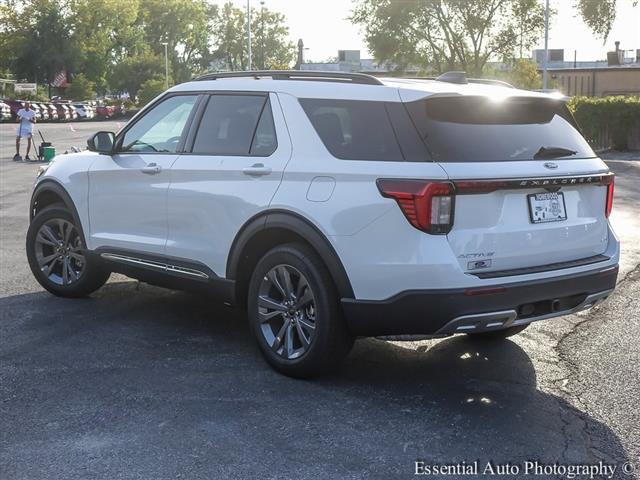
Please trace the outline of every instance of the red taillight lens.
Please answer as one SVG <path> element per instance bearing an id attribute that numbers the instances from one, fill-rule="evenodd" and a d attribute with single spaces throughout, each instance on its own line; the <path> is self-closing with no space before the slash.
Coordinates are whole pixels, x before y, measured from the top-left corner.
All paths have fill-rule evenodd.
<path id="1" fill-rule="evenodd" d="M 616 176 L 612 175 L 607 177 L 603 177 L 603 182 L 607 187 L 606 201 L 605 208 L 605 216 L 607 219 L 610 215 L 613 207 L 614 189 L 615 181 L 615 177 Z"/>
<path id="2" fill-rule="evenodd" d="M 395 199 L 402 211 L 411 224 L 420 230 L 433 234 L 445 234 L 449 232 L 453 224 L 454 201 L 455 197 L 453 185 L 449 183 L 420 180 L 390 179 L 378 179 L 377 186 L 384 197 Z"/>
<path id="3" fill-rule="evenodd" d="M 464 181 L 455 181 L 456 192 L 460 194 L 475 194 L 490 193 L 500 189 L 509 188 L 509 181 L 482 180 L 480 181 L 470 181 L 464 180 Z"/>

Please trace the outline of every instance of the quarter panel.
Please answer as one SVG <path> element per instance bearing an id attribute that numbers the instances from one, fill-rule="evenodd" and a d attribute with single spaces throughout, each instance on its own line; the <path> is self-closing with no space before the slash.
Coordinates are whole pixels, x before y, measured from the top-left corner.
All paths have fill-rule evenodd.
<path id="1" fill-rule="evenodd" d="M 384 214 L 395 206 L 395 201 L 382 197 L 375 183 L 378 178 L 392 177 L 401 178 L 425 178 L 444 181 L 448 176 L 438 164 L 431 162 L 406 162 L 384 161 L 342 160 L 332 156 L 323 144 L 297 99 L 288 94 L 278 94 L 286 117 L 292 140 L 293 154 L 284 174 L 282 183 L 271 203 L 271 208 L 289 210 L 299 213 L 313 222 L 327 235 L 353 235 Z M 319 177 L 330 177 L 335 183 L 335 187 L 319 201 L 308 193 L 314 181 Z"/>

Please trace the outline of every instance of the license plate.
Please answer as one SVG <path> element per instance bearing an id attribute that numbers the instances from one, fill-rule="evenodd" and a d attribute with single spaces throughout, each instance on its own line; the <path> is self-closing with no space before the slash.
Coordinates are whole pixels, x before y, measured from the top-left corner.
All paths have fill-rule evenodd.
<path id="1" fill-rule="evenodd" d="M 528 199 L 530 217 L 531 223 L 545 223 L 549 222 L 562 221 L 567 219 L 564 197 L 563 193 L 559 192 L 549 192 L 547 193 L 539 193 L 527 195 Z"/>

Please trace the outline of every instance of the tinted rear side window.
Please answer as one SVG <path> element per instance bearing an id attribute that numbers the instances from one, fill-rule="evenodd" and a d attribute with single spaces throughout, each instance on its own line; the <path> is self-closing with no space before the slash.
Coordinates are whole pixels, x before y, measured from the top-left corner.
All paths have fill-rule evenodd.
<path id="1" fill-rule="evenodd" d="M 406 107 L 435 162 L 481 162 L 531 160 L 535 159 L 549 160 L 536 155 L 541 147 L 567 149 L 576 152 L 570 155 L 559 155 L 553 158 L 587 158 L 596 156 L 578 130 L 574 120 L 563 102 L 551 99 L 516 97 L 499 101 L 482 97 L 440 97 L 405 103 Z"/>
<path id="2" fill-rule="evenodd" d="M 273 153 L 277 146 L 277 142 L 273 118 L 270 102 L 268 99 L 265 104 L 253 138 L 250 153 L 251 155 L 262 156 L 267 156 Z"/>
<path id="3" fill-rule="evenodd" d="M 195 139 L 192 151 L 194 153 L 216 155 L 250 155 L 263 156 L 270 155 L 276 149 L 276 138 L 270 105 L 267 97 L 255 95 L 212 95 L 209 100 L 199 126 Z"/>
<path id="4" fill-rule="evenodd" d="M 317 133 L 330 153 L 337 158 L 351 160 L 398 161 L 408 160 L 413 161 L 423 161 L 427 159 L 426 151 L 402 105 L 382 102 L 326 99 L 300 99 L 301 104 Z M 398 125 L 391 125 L 393 116 L 399 117 Z M 404 129 L 399 136 L 396 132 L 395 128 Z"/>

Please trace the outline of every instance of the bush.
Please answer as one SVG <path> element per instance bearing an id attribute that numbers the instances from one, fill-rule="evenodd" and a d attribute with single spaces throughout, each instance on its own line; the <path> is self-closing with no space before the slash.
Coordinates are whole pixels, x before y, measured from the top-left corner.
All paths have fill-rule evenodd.
<path id="1" fill-rule="evenodd" d="M 73 76 L 71 83 L 64 93 L 64 97 L 67 99 L 81 101 L 95 98 L 95 82 L 90 81 L 84 74 L 80 73 Z"/>
<path id="2" fill-rule="evenodd" d="M 540 89 L 542 88 L 542 79 L 540 74 L 537 69 L 537 64 L 529 60 L 519 59 L 511 71 L 506 74 L 506 81 L 510 83 L 517 88 L 525 89 L 529 90 Z"/>
<path id="3" fill-rule="evenodd" d="M 153 78 L 144 82 L 141 86 L 137 93 L 139 104 L 141 107 L 147 104 L 157 96 L 164 92 L 165 88 L 165 80 L 160 78 Z"/>
<path id="4" fill-rule="evenodd" d="M 48 88 L 46 86 L 38 84 L 37 87 L 37 94 L 26 94 L 20 95 L 22 99 L 27 100 L 39 102 L 49 102 Z"/>
<path id="5" fill-rule="evenodd" d="M 603 98 L 591 97 L 574 97 L 568 102 L 568 106 L 574 115 L 586 138 L 593 144 L 604 135 L 608 136 L 611 146 L 617 150 L 627 150 L 629 138 L 640 129 L 640 97 L 632 97 L 612 96 Z"/>
<path id="6" fill-rule="evenodd" d="M 133 100 L 129 99 L 125 99 L 122 103 L 126 110 L 130 110 L 136 108 L 136 104 Z"/>

